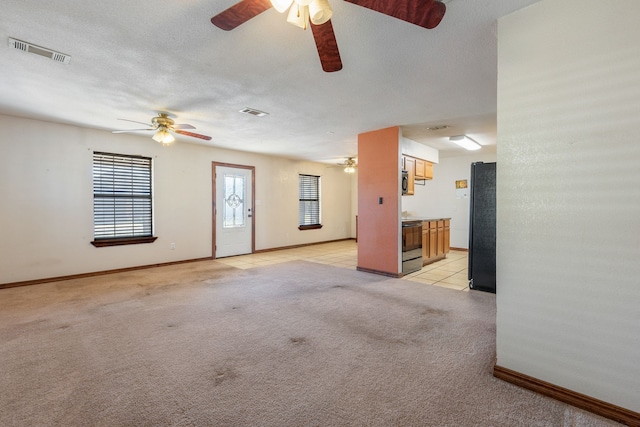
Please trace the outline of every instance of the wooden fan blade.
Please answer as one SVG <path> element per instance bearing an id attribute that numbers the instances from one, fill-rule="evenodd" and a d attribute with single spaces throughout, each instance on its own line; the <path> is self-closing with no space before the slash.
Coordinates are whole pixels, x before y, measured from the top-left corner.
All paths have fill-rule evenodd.
<path id="1" fill-rule="evenodd" d="M 134 123 L 141 124 L 146 126 L 150 126 L 152 124 L 148 123 L 147 123 L 136 121 L 125 119 L 119 118 L 118 120 L 126 121 Z"/>
<path id="2" fill-rule="evenodd" d="M 176 129 L 196 129 L 195 127 L 189 124 L 175 124 L 171 126 L 173 127 L 171 128 Z"/>
<path id="3" fill-rule="evenodd" d="M 252 18 L 272 7 L 271 0 L 243 0 L 215 16 L 211 18 L 212 24 L 226 31 L 231 30 L 246 22 Z"/>
<path id="4" fill-rule="evenodd" d="M 125 133 L 141 131 L 153 131 L 157 129 L 149 128 L 147 129 L 136 129 L 126 130 L 112 131 L 112 133 Z"/>
<path id="5" fill-rule="evenodd" d="M 435 28 L 441 21 L 446 11 L 445 4 L 437 0 L 403 0 L 399 1 L 379 0 L 345 0 L 348 2 L 365 7 L 392 17 L 429 29 Z"/>
<path id="6" fill-rule="evenodd" d="M 177 129 L 173 132 L 180 134 L 197 138 L 205 140 L 210 140 L 213 139 L 209 136 L 204 135 L 186 131 Z"/>
<path id="7" fill-rule="evenodd" d="M 310 22 L 310 24 L 319 56 L 322 67 L 325 72 L 334 72 L 342 69 L 342 64 L 336 40 L 331 21 L 330 20 L 323 24 L 315 25 Z"/>

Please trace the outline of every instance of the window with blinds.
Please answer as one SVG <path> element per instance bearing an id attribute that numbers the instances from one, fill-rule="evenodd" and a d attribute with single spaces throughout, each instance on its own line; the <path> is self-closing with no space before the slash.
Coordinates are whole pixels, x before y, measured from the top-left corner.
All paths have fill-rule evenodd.
<path id="1" fill-rule="evenodd" d="M 94 246 L 108 246 L 121 244 L 146 243 L 154 241 L 152 223 L 152 159 L 146 157 L 94 152 L 93 160 L 94 230 Z"/>
<path id="2" fill-rule="evenodd" d="M 300 174 L 299 177 L 299 228 L 300 230 L 321 228 L 320 183 L 320 176 L 304 175 Z"/>

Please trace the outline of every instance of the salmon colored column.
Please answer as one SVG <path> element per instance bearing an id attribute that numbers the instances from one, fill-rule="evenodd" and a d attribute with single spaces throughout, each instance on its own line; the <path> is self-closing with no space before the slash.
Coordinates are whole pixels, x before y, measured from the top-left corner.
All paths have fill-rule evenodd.
<path id="1" fill-rule="evenodd" d="M 375 272 L 394 276 L 398 276 L 401 271 L 399 259 L 400 247 L 400 147 L 399 130 L 398 126 L 369 132 L 358 135 L 358 270 Z M 382 205 L 378 202 L 382 197 Z"/>

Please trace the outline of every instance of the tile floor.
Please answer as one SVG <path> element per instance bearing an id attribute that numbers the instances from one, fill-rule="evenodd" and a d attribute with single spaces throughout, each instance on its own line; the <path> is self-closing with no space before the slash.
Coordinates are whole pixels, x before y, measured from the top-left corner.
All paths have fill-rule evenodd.
<path id="1" fill-rule="evenodd" d="M 331 265 L 344 268 L 356 269 L 357 261 L 357 245 L 354 239 L 342 241 L 306 246 L 298 248 L 286 249 L 217 259 L 217 261 L 237 268 L 245 269 L 302 259 L 308 261 Z M 419 271 L 407 275 L 402 279 L 426 284 L 439 286 L 462 291 L 468 291 L 467 270 L 467 252 L 461 251 L 450 251 L 445 259 L 426 266 Z"/>

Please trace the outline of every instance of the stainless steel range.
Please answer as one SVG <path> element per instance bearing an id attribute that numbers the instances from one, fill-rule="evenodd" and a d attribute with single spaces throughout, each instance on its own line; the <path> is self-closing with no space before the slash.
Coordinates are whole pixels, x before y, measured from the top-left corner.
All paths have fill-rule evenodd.
<path id="1" fill-rule="evenodd" d="M 402 222 L 402 274 L 405 275 L 422 269 L 422 220 L 407 220 Z"/>

